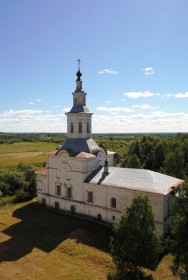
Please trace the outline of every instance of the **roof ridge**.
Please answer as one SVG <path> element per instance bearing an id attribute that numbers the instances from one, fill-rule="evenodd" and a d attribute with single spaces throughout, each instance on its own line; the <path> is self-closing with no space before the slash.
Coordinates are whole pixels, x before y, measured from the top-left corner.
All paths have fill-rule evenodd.
<path id="1" fill-rule="evenodd" d="M 162 189 L 158 181 L 156 181 L 156 177 L 155 179 L 153 175 L 157 175 L 158 177 L 158 174 L 162 174 L 161 173 L 151 170 L 147 170 L 153 181 L 157 188 L 158 189 L 161 191 L 162 191 Z M 164 175 L 163 173 L 162 175 Z"/>

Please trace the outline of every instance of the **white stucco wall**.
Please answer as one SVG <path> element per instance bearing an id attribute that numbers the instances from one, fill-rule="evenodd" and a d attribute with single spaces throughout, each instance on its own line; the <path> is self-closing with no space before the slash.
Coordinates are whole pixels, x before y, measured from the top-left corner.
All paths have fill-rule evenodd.
<path id="1" fill-rule="evenodd" d="M 44 198 L 47 206 L 54 208 L 57 201 L 59 204 L 59 209 L 65 211 L 71 211 L 71 207 L 74 206 L 76 213 L 90 216 L 97 219 L 100 214 L 102 219 L 102 220 L 109 223 L 115 223 L 121 214 L 122 210 L 128 206 L 137 192 L 135 191 L 124 188 L 109 186 L 105 186 L 88 183 L 83 183 L 88 175 L 95 170 L 98 163 L 104 164 L 105 157 L 105 153 L 100 153 L 94 158 L 80 158 L 70 157 L 64 150 L 57 155 L 48 155 L 48 176 L 37 175 L 38 201 L 40 204 Z M 163 218 L 167 215 L 168 209 L 167 203 L 170 198 L 159 194 L 143 192 L 145 194 L 147 194 L 151 202 L 154 215 L 155 216 L 156 226 L 161 236 L 167 228 L 165 224 L 168 221 Z M 88 192 L 93 192 L 93 202 L 88 202 Z M 111 198 L 116 198 L 116 208 L 111 208 Z M 72 198 L 67 198 L 67 188 L 70 187 L 72 192 Z M 57 194 L 57 190 L 56 188 L 57 184 L 60 185 L 61 191 L 60 195 Z"/>

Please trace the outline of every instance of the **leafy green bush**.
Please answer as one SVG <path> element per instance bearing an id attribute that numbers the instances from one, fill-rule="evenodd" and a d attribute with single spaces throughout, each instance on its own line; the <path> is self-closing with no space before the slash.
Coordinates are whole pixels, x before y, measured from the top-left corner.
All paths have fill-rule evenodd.
<path id="1" fill-rule="evenodd" d="M 20 163 L 16 168 L 14 167 L 4 169 L 0 170 L 0 195 L 4 197 L 7 196 L 11 196 L 16 195 L 16 200 L 14 201 L 21 201 L 29 199 L 27 198 L 32 198 L 37 195 L 36 194 L 36 182 L 35 171 L 38 167 L 38 164 L 37 166 Z"/>
<path id="2" fill-rule="evenodd" d="M 15 197 L 14 201 L 17 202 L 22 202 L 28 199 L 29 198 L 29 194 L 23 189 L 20 189 L 16 191 Z"/>

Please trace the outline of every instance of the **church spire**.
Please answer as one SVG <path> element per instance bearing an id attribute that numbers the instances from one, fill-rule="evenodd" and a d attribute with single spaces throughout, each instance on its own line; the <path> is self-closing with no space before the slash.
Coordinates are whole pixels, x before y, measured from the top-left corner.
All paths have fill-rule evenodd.
<path id="1" fill-rule="evenodd" d="M 76 86 L 76 92 L 78 92 L 82 90 L 82 82 L 81 78 L 82 74 L 80 71 L 80 61 L 81 63 L 80 59 L 76 60 L 78 61 L 78 70 L 76 74 L 77 75 Z"/>
<path id="2" fill-rule="evenodd" d="M 76 60 L 78 61 L 78 71 L 80 71 L 80 66 L 81 60 L 80 59 Z"/>

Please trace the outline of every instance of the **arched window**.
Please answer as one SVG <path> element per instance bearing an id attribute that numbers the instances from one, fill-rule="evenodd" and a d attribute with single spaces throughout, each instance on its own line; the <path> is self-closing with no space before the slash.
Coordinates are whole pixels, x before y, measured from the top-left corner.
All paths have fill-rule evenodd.
<path id="1" fill-rule="evenodd" d="M 56 187 L 56 195 L 60 196 L 61 194 L 61 188 L 60 184 L 57 184 Z"/>
<path id="2" fill-rule="evenodd" d="M 88 123 L 87 121 L 87 133 L 90 133 L 89 121 Z"/>
<path id="3" fill-rule="evenodd" d="M 114 198 L 111 198 L 111 206 L 112 208 L 116 208 L 116 198 L 112 197 Z"/>
<path id="4" fill-rule="evenodd" d="M 102 215 L 100 214 L 99 213 L 97 217 L 99 221 L 102 221 Z"/>
<path id="5" fill-rule="evenodd" d="M 88 193 L 88 202 L 94 203 L 93 202 L 93 193 L 94 192 L 90 191 Z"/>
<path id="6" fill-rule="evenodd" d="M 42 188 L 42 181 L 38 180 L 37 183 L 38 190 L 41 190 Z"/>
<path id="7" fill-rule="evenodd" d="M 43 197 L 41 203 L 42 201 L 42 205 L 46 205 L 46 199 L 44 198 Z"/>
<path id="8" fill-rule="evenodd" d="M 74 205 L 73 205 L 70 207 L 71 213 L 75 213 L 76 209 Z"/>
<path id="9" fill-rule="evenodd" d="M 55 202 L 55 209 L 59 209 L 59 203 L 57 202 Z"/>
<path id="10" fill-rule="evenodd" d="M 74 126 L 72 121 L 70 124 L 70 133 L 73 133 L 74 131 Z"/>
<path id="11" fill-rule="evenodd" d="M 67 190 L 67 196 L 68 198 L 72 198 L 72 192 L 71 187 L 68 187 Z"/>
<path id="12" fill-rule="evenodd" d="M 79 122 L 78 125 L 78 132 L 81 133 L 82 133 L 82 122 Z"/>

